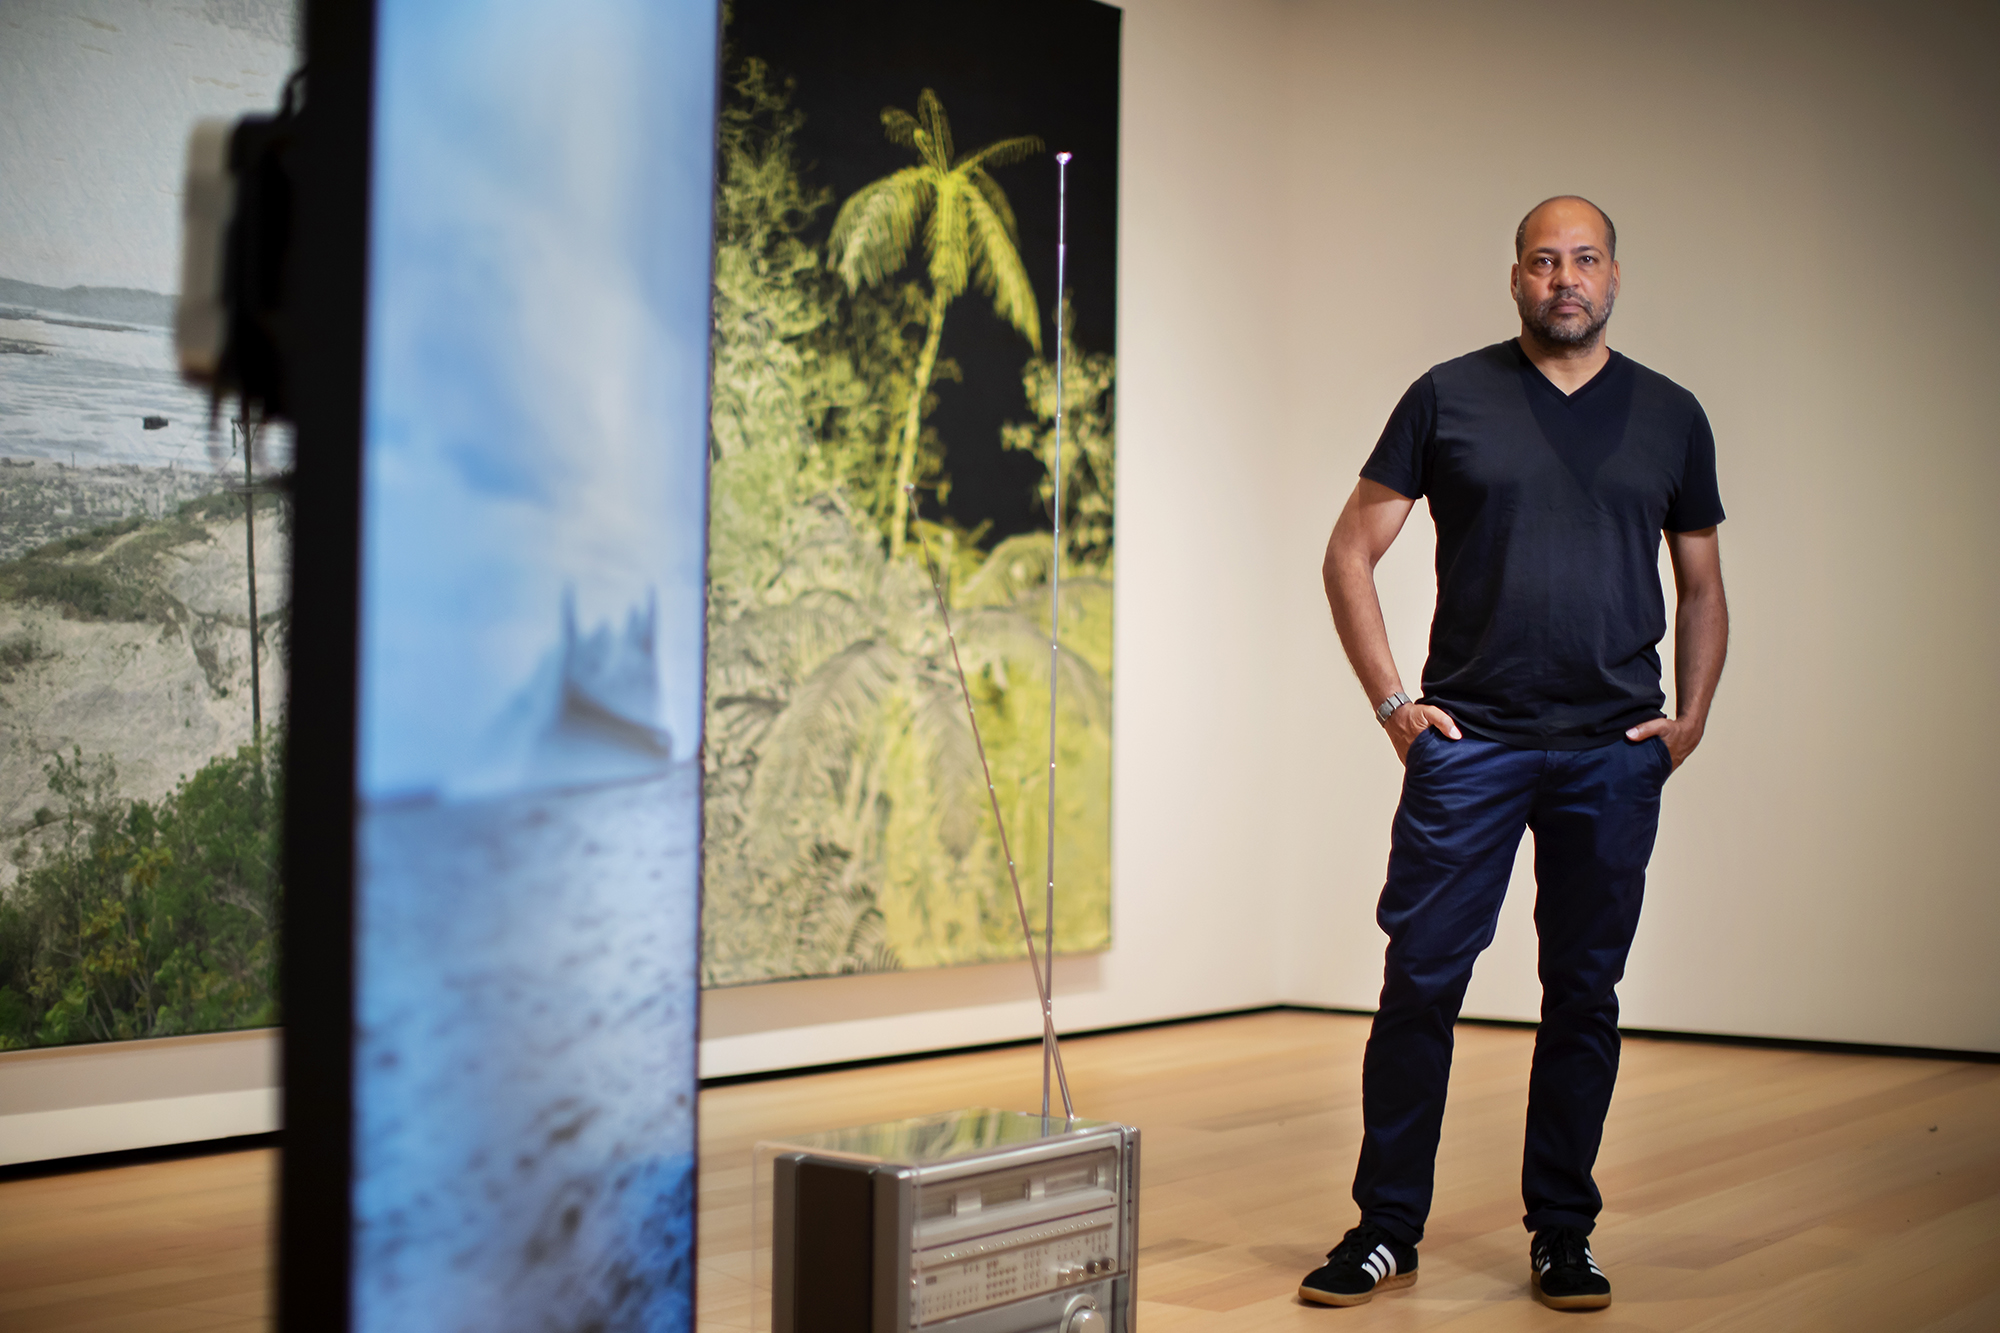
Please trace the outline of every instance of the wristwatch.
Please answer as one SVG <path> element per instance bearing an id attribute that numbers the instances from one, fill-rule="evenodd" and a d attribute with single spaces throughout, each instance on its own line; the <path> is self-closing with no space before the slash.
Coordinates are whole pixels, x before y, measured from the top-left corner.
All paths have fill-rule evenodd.
<path id="1" fill-rule="evenodd" d="M 1400 690 L 1391 694 L 1380 703 L 1375 710 L 1378 723 L 1386 725 L 1393 714 L 1401 707 L 1412 702 L 1409 696 Z"/>

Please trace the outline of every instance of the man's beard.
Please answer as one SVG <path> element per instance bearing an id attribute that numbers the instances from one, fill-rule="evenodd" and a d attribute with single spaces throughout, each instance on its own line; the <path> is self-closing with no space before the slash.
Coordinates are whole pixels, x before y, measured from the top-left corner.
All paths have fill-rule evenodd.
<path id="1" fill-rule="evenodd" d="M 1561 291 L 1532 306 L 1523 298 L 1517 302 L 1525 325 L 1543 344 L 1560 347 L 1587 347 L 1595 342 L 1611 316 L 1615 298 L 1607 292 L 1601 309 L 1594 307 L 1588 298 L 1574 291 Z M 1553 306 L 1565 301 L 1583 306 L 1583 315 L 1558 317 L 1552 314 Z"/>

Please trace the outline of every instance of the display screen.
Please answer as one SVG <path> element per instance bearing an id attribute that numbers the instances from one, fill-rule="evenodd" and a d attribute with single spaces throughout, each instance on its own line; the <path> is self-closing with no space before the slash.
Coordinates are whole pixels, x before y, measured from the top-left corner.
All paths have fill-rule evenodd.
<path id="1" fill-rule="evenodd" d="M 358 759 L 353 1327 L 368 1330 L 691 1328 L 710 242 L 719 14 L 708 0 L 384 0 L 379 11 L 370 231 Z"/>

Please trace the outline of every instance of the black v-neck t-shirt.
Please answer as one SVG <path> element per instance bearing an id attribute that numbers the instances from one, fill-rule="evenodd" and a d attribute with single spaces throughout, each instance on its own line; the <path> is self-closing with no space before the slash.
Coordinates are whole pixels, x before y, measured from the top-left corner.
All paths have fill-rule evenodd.
<path id="1" fill-rule="evenodd" d="M 1722 522 L 1712 428 L 1693 394 L 1615 351 L 1596 377 L 1567 397 L 1509 340 L 1437 366 L 1410 386 L 1360 474 L 1410 498 L 1427 497 L 1437 533 L 1437 603 L 1420 701 L 1445 709 L 1468 734 L 1524 748 L 1586 749 L 1618 741 L 1627 727 L 1663 714 L 1659 644 L 1667 626 L 1657 556 L 1662 533 L 1702 530 Z"/>

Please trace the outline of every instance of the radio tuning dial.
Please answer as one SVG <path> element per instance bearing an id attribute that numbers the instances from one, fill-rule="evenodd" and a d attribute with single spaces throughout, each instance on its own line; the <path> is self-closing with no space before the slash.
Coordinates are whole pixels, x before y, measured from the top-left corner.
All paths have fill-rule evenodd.
<path id="1" fill-rule="evenodd" d="M 1059 1333 L 1108 1333 L 1109 1323 L 1092 1297 L 1086 1294 L 1078 1296 L 1069 1303 L 1059 1327 Z"/>

